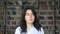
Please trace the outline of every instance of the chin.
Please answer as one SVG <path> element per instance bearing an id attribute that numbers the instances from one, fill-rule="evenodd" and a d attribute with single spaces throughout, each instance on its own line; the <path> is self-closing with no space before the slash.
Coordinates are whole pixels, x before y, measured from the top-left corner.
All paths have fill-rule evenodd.
<path id="1" fill-rule="evenodd" d="M 31 24 L 34 23 L 30 21 L 29 23 Z"/>

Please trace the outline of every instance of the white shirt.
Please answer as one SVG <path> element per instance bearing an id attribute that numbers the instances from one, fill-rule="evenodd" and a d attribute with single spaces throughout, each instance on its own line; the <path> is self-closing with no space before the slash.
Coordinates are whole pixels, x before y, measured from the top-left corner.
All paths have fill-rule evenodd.
<path id="1" fill-rule="evenodd" d="M 42 29 L 38 31 L 34 26 L 29 30 L 27 30 L 26 34 L 44 34 L 43 28 L 40 28 Z M 15 33 L 16 34 L 20 34 L 21 30 L 21 27 L 20 26 L 16 28 Z"/>

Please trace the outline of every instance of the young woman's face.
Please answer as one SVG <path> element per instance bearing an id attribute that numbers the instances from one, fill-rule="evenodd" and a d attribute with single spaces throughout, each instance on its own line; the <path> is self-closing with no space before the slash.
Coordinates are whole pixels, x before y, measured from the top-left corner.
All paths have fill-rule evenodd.
<path id="1" fill-rule="evenodd" d="M 25 19 L 26 22 L 30 24 L 32 24 L 34 21 L 35 17 L 31 9 L 27 9 L 29 10 L 26 10 Z"/>

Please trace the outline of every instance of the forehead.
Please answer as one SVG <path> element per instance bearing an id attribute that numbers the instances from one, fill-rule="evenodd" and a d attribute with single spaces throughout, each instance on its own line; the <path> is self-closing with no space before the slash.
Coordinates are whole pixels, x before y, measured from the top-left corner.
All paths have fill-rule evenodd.
<path id="1" fill-rule="evenodd" d="M 32 11 L 33 10 L 30 9 L 26 10 L 26 13 L 32 13 Z"/>

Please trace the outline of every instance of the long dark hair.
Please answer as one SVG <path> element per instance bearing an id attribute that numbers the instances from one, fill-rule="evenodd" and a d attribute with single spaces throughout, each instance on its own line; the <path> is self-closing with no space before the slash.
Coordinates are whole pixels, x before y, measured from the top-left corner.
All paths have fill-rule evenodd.
<path id="1" fill-rule="evenodd" d="M 41 26 L 39 23 L 39 19 L 38 19 L 35 11 L 33 7 L 28 7 L 24 8 L 24 11 L 22 13 L 22 18 L 20 24 L 21 30 L 22 28 L 21 32 L 28 32 L 26 30 L 27 28 L 25 19 L 26 11 L 26 10 L 31 9 L 35 17 L 35 19 L 33 23 L 34 27 L 39 31 L 39 30 Z"/>

